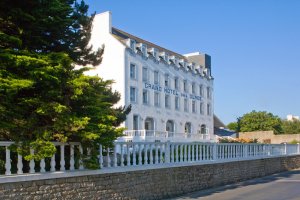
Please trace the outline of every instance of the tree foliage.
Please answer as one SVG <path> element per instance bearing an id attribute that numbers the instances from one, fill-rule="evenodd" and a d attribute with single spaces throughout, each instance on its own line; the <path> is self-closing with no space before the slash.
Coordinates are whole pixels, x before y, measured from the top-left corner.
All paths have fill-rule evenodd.
<path id="1" fill-rule="evenodd" d="M 119 93 L 111 90 L 112 81 L 105 81 L 95 76 L 87 76 L 83 73 L 91 68 L 84 67 L 75 70 L 75 64 L 88 64 L 95 65 L 101 62 L 102 49 L 93 53 L 87 43 L 90 37 L 91 21 L 94 18 L 87 15 L 87 6 L 84 2 L 78 3 L 73 0 L 30 0 L 26 1 L 16 0 L 1 0 L 0 6 L 0 139 L 18 141 L 21 146 L 16 147 L 18 152 L 24 155 L 26 159 L 39 159 L 52 156 L 56 149 L 50 141 L 54 140 L 63 142 L 78 141 L 87 146 L 92 147 L 100 144 L 110 145 L 115 138 L 121 135 L 123 129 L 118 127 L 125 119 L 130 109 L 122 107 L 115 108 L 114 106 L 120 99 Z M 35 149 L 35 156 L 29 155 L 29 147 Z M 97 152 L 92 152 L 92 156 L 96 157 Z"/>
<path id="2" fill-rule="evenodd" d="M 265 111 L 252 111 L 252 112 L 245 114 L 240 118 L 239 118 L 238 122 L 240 129 L 241 132 L 258 131 L 269 131 L 273 130 L 275 134 L 278 134 L 283 132 L 281 124 L 282 124 L 281 120 L 279 117 Z"/>
<path id="3" fill-rule="evenodd" d="M 232 130 L 233 131 L 239 132 L 239 126 L 238 122 L 232 122 L 227 125 L 228 129 Z"/>
<path id="4" fill-rule="evenodd" d="M 286 134 L 300 134 L 300 121 L 298 120 L 286 121 L 288 120 L 284 120 L 282 121 L 282 125 L 283 133 Z"/>

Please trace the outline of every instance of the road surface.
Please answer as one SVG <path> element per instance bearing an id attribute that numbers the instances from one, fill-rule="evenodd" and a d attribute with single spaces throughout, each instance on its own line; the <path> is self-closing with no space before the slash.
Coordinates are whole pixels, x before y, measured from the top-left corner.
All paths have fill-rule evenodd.
<path id="1" fill-rule="evenodd" d="M 173 200 L 300 200 L 300 169 L 292 171 L 285 172 L 265 177 L 242 182 L 238 184 L 234 184 L 206 190 L 188 194 L 177 198 L 173 198 Z"/>

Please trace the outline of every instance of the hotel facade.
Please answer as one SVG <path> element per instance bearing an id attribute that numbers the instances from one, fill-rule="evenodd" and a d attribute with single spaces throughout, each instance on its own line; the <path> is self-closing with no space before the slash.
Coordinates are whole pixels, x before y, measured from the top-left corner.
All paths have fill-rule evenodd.
<path id="1" fill-rule="evenodd" d="M 211 58 L 208 54 L 194 53 L 181 55 L 118 29 L 111 26 L 112 20 L 110 12 L 105 12 L 95 16 L 92 30 L 91 43 L 95 49 L 104 46 L 105 48 L 101 65 L 89 72 L 90 75 L 98 75 L 106 80 L 111 79 L 115 81 L 112 87 L 113 90 L 117 90 L 121 95 L 121 99 L 117 106 L 132 106 L 131 111 L 123 125 L 127 129 L 124 133 L 125 136 L 118 140 L 149 141 L 157 140 L 162 141 L 214 141 L 213 126 L 213 78 L 211 74 Z"/>

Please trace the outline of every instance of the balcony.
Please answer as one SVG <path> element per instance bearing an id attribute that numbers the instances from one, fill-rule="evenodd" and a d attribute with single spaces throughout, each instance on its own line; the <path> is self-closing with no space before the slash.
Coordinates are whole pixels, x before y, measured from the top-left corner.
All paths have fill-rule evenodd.
<path id="1" fill-rule="evenodd" d="M 147 141 L 151 142 L 155 141 L 160 142 L 164 142 L 168 141 L 175 142 L 210 142 L 214 141 L 214 137 L 213 139 L 207 132 L 203 134 L 204 133 L 181 133 L 164 131 L 148 130 L 127 130 L 123 132 L 124 136 L 120 137 L 117 141 L 126 141 L 139 142 Z"/>

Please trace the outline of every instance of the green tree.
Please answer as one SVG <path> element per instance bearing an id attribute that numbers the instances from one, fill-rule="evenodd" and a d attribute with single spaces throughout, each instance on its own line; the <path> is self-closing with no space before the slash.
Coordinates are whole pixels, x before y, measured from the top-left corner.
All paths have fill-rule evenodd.
<path id="1" fill-rule="evenodd" d="M 286 134 L 300 134 L 300 121 L 298 120 L 289 121 L 285 120 L 282 120 L 282 125 L 283 133 Z"/>
<path id="2" fill-rule="evenodd" d="M 95 65 L 101 63 L 102 49 L 94 53 L 88 45 L 92 18 L 87 15 L 87 7 L 83 1 L 79 4 L 72 0 L 31 0 L 27 1 L 15 0 L 3 0 L 0 5 L 0 139 L 11 140 L 21 142 L 17 150 L 24 155 L 26 159 L 40 159 L 44 157 L 50 157 L 56 150 L 51 141 L 55 140 L 65 142 L 78 141 L 87 146 L 96 148 L 100 144 L 111 145 L 113 140 L 120 136 L 123 129 L 118 127 L 125 119 L 130 109 L 122 107 L 115 108 L 114 104 L 120 100 L 120 94 L 111 90 L 112 81 L 105 81 L 98 77 L 87 76 L 83 73 L 91 68 L 84 67 L 75 70 L 75 64 L 88 64 Z M 35 156 L 29 156 L 29 147 L 35 148 Z M 96 157 L 98 151 L 92 151 L 92 158 Z"/>
<path id="3" fill-rule="evenodd" d="M 228 129 L 232 130 L 233 131 L 239 132 L 239 126 L 238 122 L 232 122 L 227 125 Z"/>
<path id="4" fill-rule="evenodd" d="M 268 131 L 273 130 L 275 134 L 283 133 L 282 132 L 282 123 L 280 118 L 279 117 L 265 111 L 253 111 L 251 112 L 243 115 L 239 120 L 240 131 L 242 132 L 255 131 Z"/>

